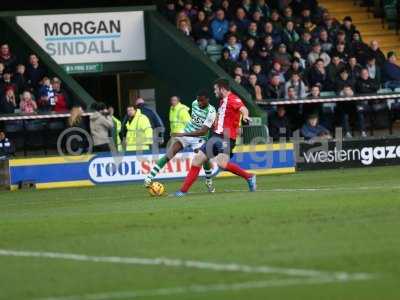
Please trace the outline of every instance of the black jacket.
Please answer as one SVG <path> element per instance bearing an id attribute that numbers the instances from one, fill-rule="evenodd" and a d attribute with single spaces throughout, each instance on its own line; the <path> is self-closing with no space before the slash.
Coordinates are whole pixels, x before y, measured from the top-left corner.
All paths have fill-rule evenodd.
<path id="1" fill-rule="evenodd" d="M 270 84 L 269 84 L 265 87 L 264 94 L 264 95 L 266 99 L 282 99 L 285 97 L 285 93 L 284 86 L 285 85 L 281 84 L 278 86 L 273 86 Z"/>
<path id="2" fill-rule="evenodd" d="M 370 78 L 369 78 L 366 80 L 359 78 L 356 82 L 355 89 L 357 94 L 371 94 L 376 93 L 379 88 L 379 86 L 376 82 L 376 81 Z"/>

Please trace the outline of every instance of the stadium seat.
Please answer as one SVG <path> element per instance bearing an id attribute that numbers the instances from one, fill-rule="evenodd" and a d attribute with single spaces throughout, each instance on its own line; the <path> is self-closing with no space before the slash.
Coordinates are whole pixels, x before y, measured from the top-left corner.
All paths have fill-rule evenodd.
<path id="1" fill-rule="evenodd" d="M 377 94 L 389 94 L 394 92 L 390 89 L 385 88 L 383 89 L 379 89 L 377 92 Z"/>
<path id="2" fill-rule="evenodd" d="M 216 63 L 221 57 L 221 55 L 210 55 L 209 57 L 212 61 Z"/>
<path id="3" fill-rule="evenodd" d="M 323 98 L 331 98 L 336 97 L 336 93 L 333 91 L 324 91 L 320 93 L 320 96 Z"/>
<path id="4" fill-rule="evenodd" d="M 218 45 L 208 45 L 206 49 L 206 51 L 209 56 L 212 55 L 216 55 L 216 54 L 220 55 L 222 51 L 223 47 L 224 46 Z"/>

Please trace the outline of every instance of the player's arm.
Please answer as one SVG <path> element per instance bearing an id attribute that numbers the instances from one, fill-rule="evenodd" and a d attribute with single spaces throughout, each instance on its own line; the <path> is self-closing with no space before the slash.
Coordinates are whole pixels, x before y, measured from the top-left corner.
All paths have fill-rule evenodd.
<path id="1" fill-rule="evenodd" d="M 251 118 L 249 116 L 249 112 L 247 108 L 244 105 L 239 108 L 241 109 L 239 109 L 242 115 L 242 119 L 245 123 L 249 123 L 251 120 Z"/>

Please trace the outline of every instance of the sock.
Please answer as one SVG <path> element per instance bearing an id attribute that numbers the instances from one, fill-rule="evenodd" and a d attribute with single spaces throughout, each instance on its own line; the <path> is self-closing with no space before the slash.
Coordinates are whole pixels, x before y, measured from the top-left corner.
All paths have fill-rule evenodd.
<path id="1" fill-rule="evenodd" d="M 201 168 L 197 166 L 192 166 L 186 178 L 185 179 L 183 184 L 180 191 L 186 193 L 190 188 L 197 178 Z"/>
<path id="2" fill-rule="evenodd" d="M 243 178 L 246 180 L 247 180 L 253 176 L 253 175 L 247 172 L 237 165 L 233 163 L 229 162 L 228 162 L 225 169 L 230 172 Z"/>
<path id="3" fill-rule="evenodd" d="M 206 161 L 203 165 L 203 167 L 205 171 L 206 179 L 211 179 L 212 175 L 212 169 L 210 161 Z"/>
<path id="4" fill-rule="evenodd" d="M 169 160 L 167 156 L 166 155 L 162 157 L 156 162 L 156 164 L 152 169 L 148 177 L 152 179 L 159 173 L 162 168 L 166 165 Z"/>

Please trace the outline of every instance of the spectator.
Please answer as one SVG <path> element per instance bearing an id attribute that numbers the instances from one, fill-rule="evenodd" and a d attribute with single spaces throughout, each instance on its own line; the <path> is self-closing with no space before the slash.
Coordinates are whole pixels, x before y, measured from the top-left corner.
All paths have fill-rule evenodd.
<path id="1" fill-rule="evenodd" d="M 343 24 L 340 26 L 340 30 L 344 32 L 345 33 L 346 41 L 349 45 L 351 41 L 354 33 L 356 32 L 356 28 L 353 24 L 352 22 L 352 18 L 350 16 L 346 16 L 343 20 Z"/>
<path id="2" fill-rule="evenodd" d="M 249 77 L 248 83 L 246 86 L 246 88 L 249 92 L 252 95 L 253 99 L 258 101 L 263 99 L 262 89 L 258 83 L 257 79 L 257 75 L 253 73 Z"/>
<path id="3" fill-rule="evenodd" d="M 234 14 L 233 7 L 230 3 L 230 0 L 222 0 L 221 3 L 221 7 L 225 12 L 226 17 L 231 20 L 232 19 L 233 19 Z"/>
<path id="4" fill-rule="evenodd" d="M 267 81 L 267 77 L 265 76 L 262 68 L 261 65 L 256 63 L 256 64 L 253 65 L 252 69 L 252 73 L 254 73 L 257 77 L 259 83 L 263 86 L 264 86 Z"/>
<path id="5" fill-rule="evenodd" d="M 274 99 L 272 100 L 280 99 L 284 99 L 285 97 L 285 89 L 284 85 L 281 81 L 279 75 L 275 75 L 270 78 L 269 82 L 266 86 L 265 91 L 265 95 L 267 99 Z"/>
<path id="6" fill-rule="evenodd" d="M 23 92 L 21 101 L 20 102 L 20 109 L 21 113 L 24 113 L 31 114 L 36 112 L 38 108 L 35 100 L 33 100 L 32 95 L 29 91 L 24 91 L 26 92 Z"/>
<path id="7" fill-rule="evenodd" d="M 238 31 L 243 34 L 246 33 L 248 27 L 250 22 L 247 18 L 246 16 L 246 12 L 243 7 L 238 7 L 236 11 L 236 17 L 234 21 L 238 28 Z"/>
<path id="8" fill-rule="evenodd" d="M 83 115 L 84 112 L 81 106 L 74 106 L 70 112 L 70 116 L 67 121 L 68 126 L 71 130 L 66 133 L 65 141 L 67 141 L 70 137 L 75 136 L 79 136 L 79 139 L 75 138 L 70 138 L 70 150 L 74 153 L 86 153 L 89 148 L 89 144 L 88 137 L 82 132 L 88 132 L 88 126 L 86 121 Z"/>
<path id="9" fill-rule="evenodd" d="M 256 22 L 253 21 L 252 23 L 251 21 L 248 27 L 247 34 L 248 37 L 251 37 L 255 39 L 259 39 L 260 37 L 258 30 L 258 26 Z"/>
<path id="10" fill-rule="evenodd" d="M 289 69 L 285 74 L 285 80 L 290 80 L 290 77 L 291 79 L 293 73 L 296 73 L 300 75 L 300 77 L 305 79 L 304 77 L 305 74 L 304 69 L 299 58 L 295 57 L 292 61 L 291 67 Z"/>
<path id="11" fill-rule="evenodd" d="M 316 85 L 320 85 L 323 91 L 324 90 L 329 90 L 330 86 L 330 82 L 329 79 L 328 74 L 324 66 L 324 63 L 322 59 L 317 59 L 315 63 L 311 69 L 309 75 L 309 84 L 312 86 Z"/>
<path id="12" fill-rule="evenodd" d="M 282 70 L 281 64 L 277 61 L 273 62 L 272 68 L 270 72 L 269 71 L 269 76 L 270 78 L 275 75 L 278 75 L 280 77 L 280 81 L 284 83 L 285 81 L 285 72 L 286 71 Z"/>
<path id="13" fill-rule="evenodd" d="M 349 88 L 350 86 L 353 91 L 355 85 L 355 81 L 350 77 L 348 72 L 345 68 L 341 70 L 337 79 L 335 83 L 335 90 L 337 94 L 340 94 L 344 88 L 344 87 L 348 86 Z"/>
<path id="14" fill-rule="evenodd" d="M 356 86 L 355 84 L 356 92 L 356 93 L 361 95 L 366 94 L 373 94 L 377 92 L 379 88 L 379 86 L 371 77 L 370 79 L 369 73 L 367 68 L 365 68 L 361 70 L 360 76 L 356 81 Z"/>
<path id="15" fill-rule="evenodd" d="M 17 103 L 14 91 L 12 88 L 8 88 L 10 89 L 7 89 L 4 96 L 1 96 L 0 105 L 0 112 L 6 114 L 12 114 L 14 113 L 16 108 L 17 108 Z"/>
<path id="16" fill-rule="evenodd" d="M 249 58 L 253 59 L 256 58 L 257 54 L 258 54 L 257 52 L 256 41 L 252 38 L 250 38 L 246 40 L 245 44 L 245 48 L 248 53 Z"/>
<path id="17" fill-rule="evenodd" d="M 228 48 L 224 48 L 222 51 L 222 53 L 221 57 L 217 62 L 217 63 L 223 70 L 229 74 L 232 74 L 236 64 L 231 58 L 230 54 L 230 50 Z"/>
<path id="18" fill-rule="evenodd" d="M 313 45 L 312 50 L 308 55 L 307 61 L 310 66 L 314 65 L 318 59 L 321 59 L 323 63 L 324 67 L 328 66 L 330 62 L 330 57 L 327 53 L 323 52 L 322 51 L 321 45 L 317 42 L 316 41 Z"/>
<path id="19" fill-rule="evenodd" d="M 39 60 L 36 54 L 31 54 L 29 57 L 29 63 L 27 67 L 26 72 L 27 78 L 30 85 L 34 90 L 38 90 L 39 88 L 39 84 L 45 76 L 46 74 L 46 70 L 39 64 Z"/>
<path id="20" fill-rule="evenodd" d="M 0 62 L 0 82 L 3 78 L 3 75 L 5 68 L 4 64 Z"/>
<path id="21" fill-rule="evenodd" d="M 111 133 L 113 129 L 113 121 L 109 111 L 104 103 L 96 103 L 94 106 L 95 112 L 90 115 L 90 130 L 92 135 L 93 141 L 93 152 L 110 152 Z"/>
<path id="22" fill-rule="evenodd" d="M 14 70 L 16 65 L 17 60 L 15 56 L 15 55 L 12 54 L 8 44 L 2 44 L 0 47 L 0 62 L 3 63 L 3 64 L 6 69 L 10 69 Z"/>
<path id="23" fill-rule="evenodd" d="M 16 90 L 17 95 L 23 94 L 21 93 L 26 90 L 30 90 L 29 84 L 28 81 L 26 74 L 26 69 L 25 65 L 21 64 L 18 64 L 16 68 L 16 72 L 14 76 L 14 81 L 16 85 L 17 91 Z"/>
<path id="24" fill-rule="evenodd" d="M 275 46 L 280 44 L 282 40 L 281 35 L 281 31 L 279 28 L 275 28 L 273 23 L 271 21 L 267 21 L 264 25 L 264 30 L 263 35 L 266 36 L 271 36 L 271 37 Z"/>
<path id="25" fill-rule="evenodd" d="M 400 87 L 400 68 L 396 63 L 397 58 L 395 52 L 389 52 L 387 56 L 387 59 L 384 65 L 384 74 L 385 82 L 384 84 L 385 88 L 395 89 Z"/>
<path id="26" fill-rule="evenodd" d="M 260 64 L 263 70 L 267 70 L 271 68 L 272 60 L 271 56 L 270 56 L 266 47 L 264 46 L 262 46 L 259 50 L 258 56 L 254 59 L 255 64 Z"/>
<path id="27" fill-rule="evenodd" d="M 333 47 L 333 43 L 328 34 L 327 30 L 323 29 L 321 31 L 320 29 L 318 41 L 320 43 L 322 51 L 326 53 L 330 53 L 332 51 Z"/>
<path id="28" fill-rule="evenodd" d="M 356 56 L 357 60 L 361 65 L 365 65 L 367 63 L 368 53 L 368 47 L 362 40 L 359 31 L 355 31 L 353 34 L 351 45 L 351 49 L 354 56 Z"/>
<path id="29" fill-rule="evenodd" d="M 319 120 L 318 115 L 314 114 L 313 114 L 308 117 L 308 118 L 306 123 L 305 123 L 301 129 L 301 135 L 307 140 L 311 140 L 311 141 L 318 138 L 321 139 L 330 139 L 332 138 L 329 132 L 326 128 L 321 125 L 318 124 Z"/>
<path id="30" fill-rule="evenodd" d="M 122 125 L 120 134 L 120 138 L 123 142 L 126 151 L 145 151 L 150 149 L 150 146 L 153 142 L 153 132 L 150 121 L 145 115 L 141 113 L 140 109 L 136 109 L 132 106 L 127 106 L 127 114 Z"/>
<path id="31" fill-rule="evenodd" d="M 384 67 L 385 61 L 385 56 L 379 47 L 378 41 L 374 40 L 370 42 L 370 45 L 368 49 L 368 55 L 373 57 L 376 59 L 376 63 L 381 69 Z"/>
<path id="32" fill-rule="evenodd" d="M 311 114 L 315 113 L 319 115 L 323 114 L 322 113 L 322 104 L 320 103 L 311 103 L 307 104 L 304 104 L 303 107 L 303 117 L 305 117 Z M 320 99 L 321 97 L 321 88 L 319 84 L 312 86 L 309 95 L 308 93 L 308 98 L 311 99 Z"/>
<path id="33" fill-rule="evenodd" d="M 225 13 L 223 9 L 218 9 L 216 12 L 216 16 L 211 23 L 211 30 L 213 39 L 219 43 L 223 43 L 225 35 L 228 31 L 229 22 L 225 19 Z"/>
<path id="34" fill-rule="evenodd" d="M 337 77 L 338 77 L 341 70 L 345 69 L 345 65 L 337 55 L 333 55 L 331 61 L 331 62 L 326 69 L 328 75 L 329 87 L 330 89 L 334 89 L 334 87 Z"/>
<path id="35" fill-rule="evenodd" d="M 4 159 L 14 154 L 15 152 L 14 146 L 11 141 L 7 138 L 5 133 L 1 128 L 0 130 L 0 158 Z"/>
<path id="36" fill-rule="evenodd" d="M 189 107 L 181 103 L 180 98 L 177 96 L 172 96 L 170 100 L 170 104 L 171 104 L 169 115 L 170 127 L 170 131 L 171 135 L 175 133 L 182 133 L 187 123 L 190 121 L 191 117 L 189 113 Z"/>
<path id="37" fill-rule="evenodd" d="M 336 109 L 340 117 L 341 125 L 344 131 L 344 136 L 347 138 L 352 138 L 352 130 L 350 126 L 350 119 L 355 115 L 357 118 L 358 124 L 358 128 L 360 131 L 361 137 L 366 137 L 367 135 L 365 128 L 365 122 L 363 106 L 349 101 L 347 102 L 341 102 L 337 103 L 337 107 Z M 339 95 L 345 97 L 353 97 L 354 93 L 351 85 L 345 85 L 341 91 L 340 91 Z"/>
<path id="38" fill-rule="evenodd" d="M 303 31 L 301 38 L 294 46 L 294 50 L 298 52 L 299 52 L 302 57 L 307 57 L 310 52 L 312 49 L 311 37 L 311 33 L 310 32 L 305 30 L 306 31 Z"/>
<path id="39" fill-rule="evenodd" d="M 269 18 L 270 14 L 270 8 L 266 2 L 265 0 L 255 0 L 254 3 L 253 8 L 253 12 L 259 12 L 262 18 L 265 19 Z"/>
<path id="40" fill-rule="evenodd" d="M 335 48 L 336 49 L 332 50 L 332 56 L 338 56 L 343 62 L 347 62 L 348 60 L 349 54 L 346 48 L 345 43 L 337 43 Z"/>
<path id="41" fill-rule="evenodd" d="M 289 98 L 289 88 L 293 88 L 294 90 L 295 95 L 295 99 L 301 99 L 306 97 L 307 89 L 306 85 L 304 83 L 301 79 L 298 73 L 293 73 L 291 79 L 285 84 L 286 98 Z"/>
<path id="42" fill-rule="evenodd" d="M 188 20 L 184 19 L 181 19 L 178 24 L 178 28 L 185 36 L 190 37 L 191 35 L 191 26 Z"/>
<path id="43" fill-rule="evenodd" d="M 230 53 L 230 57 L 233 61 L 237 61 L 239 57 L 240 51 L 242 47 L 242 45 L 237 41 L 237 37 L 234 35 L 230 35 L 227 40 L 227 43 L 225 44 L 225 48 L 229 49 Z"/>
<path id="44" fill-rule="evenodd" d="M 185 0 L 184 2 L 184 6 L 183 11 L 192 21 L 196 16 L 197 14 L 197 10 L 193 7 L 193 3 L 192 0 Z"/>
<path id="45" fill-rule="evenodd" d="M 175 23 L 176 19 L 176 12 L 175 1 L 173 0 L 167 0 L 165 6 L 161 11 L 162 13 L 170 23 Z"/>
<path id="46" fill-rule="evenodd" d="M 288 140 L 292 137 L 292 133 L 291 126 L 288 116 L 287 118 L 286 110 L 285 106 L 278 106 L 275 112 L 270 116 L 269 121 L 269 132 L 274 141 L 278 141 L 282 138 L 286 138 Z"/>
<path id="47" fill-rule="evenodd" d="M 142 98 L 138 98 L 136 101 L 136 108 L 140 109 L 141 113 L 147 117 L 149 119 L 152 129 L 156 129 L 156 127 L 158 131 L 163 132 L 165 131 L 165 127 L 163 122 L 161 118 L 157 112 L 146 105 L 145 100 Z"/>
<path id="48" fill-rule="evenodd" d="M 12 79 L 12 71 L 7 69 L 6 69 L 3 74 L 3 77 L 1 81 L 0 82 L 0 95 L 5 93 L 4 92 L 8 89 L 13 89 L 15 93 L 17 90 L 17 86 Z"/>
<path id="49" fill-rule="evenodd" d="M 295 44 L 300 40 L 300 36 L 299 35 L 295 30 L 293 21 L 289 20 L 290 21 L 287 21 L 286 25 L 282 33 L 282 42 L 288 47 L 289 51 L 293 51 L 294 47 Z"/>
<path id="50" fill-rule="evenodd" d="M 209 21 L 204 11 L 200 10 L 197 15 L 197 19 L 193 26 L 193 35 L 199 46 L 203 51 L 205 51 L 208 45 L 214 45 L 216 41 L 212 39 L 212 34 L 211 34 Z"/>
<path id="51" fill-rule="evenodd" d="M 322 30 L 326 30 L 330 39 L 330 40 L 334 41 L 336 39 L 338 31 L 339 26 L 337 21 L 333 19 L 333 17 L 328 14 L 326 14 L 323 20 L 321 27 Z"/>
<path id="52" fill-rule="evenodd" d="M 204 0 L 203 2 L 202 9 L 206 12 L 207 16 L 211 16 L 213 13 L 214 9 L 214 5 L 212 0 Z"/>
<path id="53" fill-rule="evenodd" d="M 249 74 L 251 70 L 251 67 L 253 63 L 253 61 L 249 58 L 247 50 L 243 49 L 240 52 L 239 58 L 237 62 L 238 66 L 240 66 L 244 72 L 245 74 Z"/>
<path id="54" fill-rule="evenodd" d="M 45 76 L 42 80 L 42 82 L 41 86 L 39 90 L 39 98 L 40 96 L 38 103 L 39 109 L 43 111 L 50 111 L 54 109 L 55 103 L 55 94 L 49 78 Z"/>
<path id="55" fill-rule="evenodd" d="M 52 87 L 54 94 L 54 98 L 55 102 L 54 111 L 60 113 L 66 112 L 72 108 L 73 104 L 68 95 L 66 91 L 62 88 L 62 84 L 60 79 L 58 77 L 54 77 L 52 80 Z"/>
<path id="56" fill-rule="evenodd" d="M 291 64 L 291 56 L 287 51 L 287 47 L 286 45 L 282 43 L 279 47 L 277 52 L 275 52 L 274 57 L 274 61 L 279 63 L 281 66 L 283 71 L 286 72 L 289 68 Z"/>
<path id="57" fill-rule="evenodd" d="M 372 56 L 367 59 L 367 62 L 366 67 L 368 71 L 370 79 L 376 80 L 375 81 L 379 88 L 381 84 L 381 78 L 382 78 L 381 74 L 381 70 L 379 66 L 376 65 L 376 61 L 375 57 Z"/>
<path id="58" fill-rule="evenodd" d="M 275 49 L 274 41 L 273 40 L 271 35 L 267 35 L 262 38 L 263 42 L 261 46 L 265 48 L 268 53 L 273 53 Z"/>
<path id="59" fill-rule="evenodd" d="M 347 66 L 349 74 L 350 77 L 355 81 L 359 78 L 361 71 L 362 68 L 360 64 L 358 64 L 357 59 L 355 56 L 350 56 L 348 60 L 348 64 Z"/>

